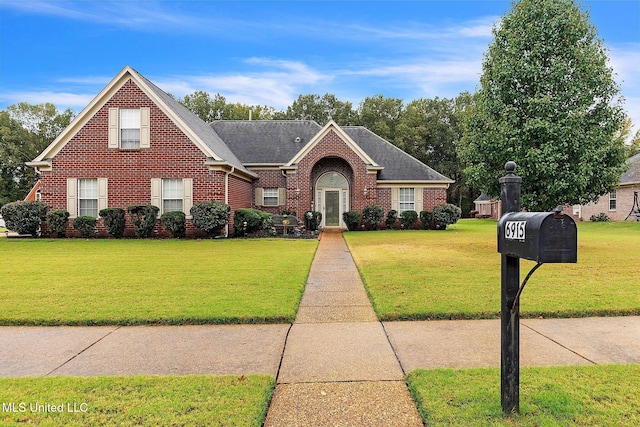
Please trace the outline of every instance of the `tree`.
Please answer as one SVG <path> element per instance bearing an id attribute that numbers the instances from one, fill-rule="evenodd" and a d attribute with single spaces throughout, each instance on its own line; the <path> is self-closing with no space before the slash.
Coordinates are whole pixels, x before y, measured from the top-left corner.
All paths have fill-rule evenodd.
<path id="1" fill-rule="evenodd" d="M 465 171 L 471 183 L 493 195 L 499 194 L 498 178 L 505 174 L 504 163 L 513 159 L 518 165 L 517 174 L 523 178 L 521 205 L 530 210 L 548 210 L 561 203 L 582 204 L 596 200 L 600 195 L 610 191 L 617 182 L 624 160 L 624 148 L 621 140 L 615 137 L 625 117 L 612 69 L 608 65 L 607 51 L 588 17 L 573 0 L 522 0 L 513 4 L 512 9 L 493 30 L 494 39 L 485 55 L 476 112 L 469 120 L 460 153 L 467 166 Z"/>
<path id="2" fill-rule="evenodd" d="M 51 103 L 32 105 L 24 102 L 10 106 L 5 110 L 0 112 L 0 206 L 10 202 L 23 199 L 36 182 L 38 178 L 34 169 L 26 166 L 25 162 L 31 161 L 51 143 L 70 123 L 74 115 L 71 109 L 61 112 Z"/>
<path id="3" fill-rule="evenodd" d="M 403 113 L 403 100 L 396 98 L 386 98 L 382 95 L 375 95 L 377 96 L 365 98 L 360 104 L 358 111 L 358 124 L 363 126 L 390 142 L 395 142 L 396 132 L 396 127 Z"/>
<path id="4" fill-rule="evenodd" d="M 274 119 L 287 120 L 312 120 L 323 126 L 330 120 L 334 120 L 339 125 L 351 125 L 355 118 L 355 113 L 350 102 L 339 101 L 335 95 L 327 93 L 321 97 L 315 94 L 300 95 L 285 112 L 279 112 L 274 115 Z"/>
<path id="5" fill-rule="evenodd" d="M 186 95 L 177 101 L 187 108 L 206 122 L 211 122 L 215 120 L 247 120 L 251 117 L 252 120 L 268 120 L 272 118 L 274 111 L 273 107 L 263 106 L 253 106 L 237 103 L 233 104 L 227 103 L 226 98 L 217 92 L 211 99 L 210 93 L 198 90 L 191 94 Z"/>

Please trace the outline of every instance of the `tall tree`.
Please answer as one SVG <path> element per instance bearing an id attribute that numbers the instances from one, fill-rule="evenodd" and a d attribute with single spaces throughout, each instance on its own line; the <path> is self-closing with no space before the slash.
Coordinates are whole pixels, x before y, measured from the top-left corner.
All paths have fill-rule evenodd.
<path id="1" fill-rule="evenodd" d="M 396 128 L 403 113 L 403 100 L 396 98 L 387 98 L 380 94 L 373 97 L 366 97 L 360 104 L 358 111 L 358 124 L 363 126 L 385 139 L 391 142 L 395 142 L 396 134 Z"/>
<path id="2" fill-rule="evenodd" d="M 335 95 L 327 93 L 321 97 L 316 94 L 301 95 L 283 112 L 279 112 L 274 115 L 274 119 L 289 120 L 312 120 L 321 125 L 325 125 L 329 120 L 333 120 L 339 125 L 347 125 L 351 124 L 355 117 L 355 113 L 350 102 L 340 101 Z"/>
<path id="3" fill-rule="evenodd" d="M 10 106 L 5 110 L 0 112 L 0 206 L 10 202 L 23 199 L 38 179 L 34 169 L 26 166 L 25 162 L 31 161 L 53 141 L 64 128 L 68 126 L 74 116 L 72 110 L 68 109 L 60 113 L 55 106 L 51 103 L 32 105 L 24 102 Z"/>
<path id="4" fill-rule="evenodd" d="M 470 118 L 460 154 L 467 164 L 466 173 L 471 183 L 493 195 L 499 194 L 498 178 L 504 175 L 504 164 L 511 159 L 518 164 L 517 174 L 523 178 L 521 206 L 530 210 L 548 210 L 561 203 L 581 204 L 596 200 L 598 196 L 611 190 L 617 182 L 624 160 L 624 148 L 621 140 L 616 137 L 625 117 L 613 71 L 609 66 L 607 52 L 588 16 L 574 0 L 522 0 L 512 4 L 512 8 L 493 29 L 494 39 L 485 55 L 476 113 Z"/>

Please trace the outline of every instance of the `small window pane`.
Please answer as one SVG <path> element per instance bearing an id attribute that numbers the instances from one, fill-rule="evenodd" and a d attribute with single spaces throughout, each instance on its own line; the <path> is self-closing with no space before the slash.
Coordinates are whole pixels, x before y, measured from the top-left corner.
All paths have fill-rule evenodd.
<path id="1" fill-rule="evenodd" d="M 162 183 L 163 213 L 173 211 L 182 211 L 183 203 L 183 186 L 182 179 L 163 179 Z"/>
<path id="2" fill-rule="evenodd" d="M 120 147 L 124 149 L 135 149 L 140 147 L 140 109 L 120 109 Z"/>
<path id="3" fill-rule="evenodd" d="M 98 216 L 98 184 L 97 179 L 78 179 L 78 216 L 91 216 L 97 218 Z"/>
<path id="4" fill-rule="evenodd" d="M 617 195 L 616 190 L 614 190 L 610 193 L 609 198 L 609 210 L 616 210 L 617 206 Z"/>
<path id="5" fill-rule="evenodd" d="M 263 191 L 263 205 L 266 206 L 278 206 L 278 189 L 276 188 L 265 188 Z"/>
<path id="6" fill-rule="evenodd" d="M 405 211 L 410 210 L 415 210 L 415 193 L 414 188 L 399 188 L 399 214 Z"/>

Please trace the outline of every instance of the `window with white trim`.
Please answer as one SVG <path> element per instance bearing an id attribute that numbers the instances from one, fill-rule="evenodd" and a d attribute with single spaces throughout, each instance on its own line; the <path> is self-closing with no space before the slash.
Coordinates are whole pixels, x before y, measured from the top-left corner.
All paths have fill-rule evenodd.
<path id="1" fill-rule="evenodd" d="M 140 148 L 140 136 L 141 120 L 140 109 L 119 109 L 120 119 L 119 121 L 120 125 L 120 148 L 125 149 L 136 149 Z"/>
<path id="2" fill-rule="evenodd" d="M 98 179 L 78 179 L 78 216 L 90 216 L 96 218 L 98 217 Z"/>
<path id="3" fill-rule="evenodd" d="M 263 206 L 278 206 L 279 204 L 279 192 L 278 188 L 264 188 L 263 191 Z"/>
<path id="4" fill-rule="evenodd" d="M 415 210 L 415 189 L 412 187 L 408 188 L 399 188 L 399 204 L 398 215 L 405 211 L 411 210 Z"/>
<path id="5" fill-rule="evenodd" d="M 183 179 L 162 179 L 162 212 L 164 213 L 174 211 L 183 211 Z"/>
<path id="6" fill-rule="evenodd" d="M 611 211 L 615 211 L 617 207 L 617 195 L 616 190 L 613 190 L 613 191 L 609 193 L 609 210 Z"/>

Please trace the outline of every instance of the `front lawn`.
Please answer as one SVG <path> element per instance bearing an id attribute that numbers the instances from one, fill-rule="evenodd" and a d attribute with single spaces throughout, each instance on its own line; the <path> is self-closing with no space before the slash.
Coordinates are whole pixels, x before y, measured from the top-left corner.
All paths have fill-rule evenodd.
<path id="1" fill-rule="evenodd" d="M 92 377 L 0 378 L 1 401 L 0 424 L 9 425 L 40 424 L 50 426 L 96 426 L 100 425 L 125 426 L 143 425 L 150 426 L 166 425 L 213 426 L 262 426 L 275 384 L 273 377 L 263 375 L 237 376 L 183 376 L 179 377 L 153 376 L 131 377 Z"/>
<path id="2" fill-rule="evenodd" d="M 489 220 L 462 220 L 446 231 L 394 231 L 345 233 L 345 238 L 357 265 L 378 316 L 383 320 L 497 318 L 500 310 L 500 255 L 497 251 L 496 222 Z M 640 223 L 585 223 L 578 223 L 578 264 L 544 264 L 530 279 L 521 297 L 521 316 L 526 317 L 578 317 L 608 315 L 640 315 L 640 290 L 638 286 L 640 274 Z M 523 260 L 521 264 L 521 277 L 525 275 L 535 263 Z"/>
<path id="3" fill-rule="evenodd" d="M 606 365 L 598 366 L 522 368 L 520 378 L 520 414 L 507 416 L 503 414 L 500 401 L 500 369 L 480 369 L 458 370 L 445 369 L 413 371 L 407 375 L 407 381 L 411 392 L 426 425 L 433 426 L 449 425 L 456 426 L 574 426 L 640 426 L 640 398 L 638 391 L 639 365 Z"/>
<path id="4" fill-rule="evenodd" d="M 255 239 L 241 240 L 151 240 L 11 239 L 1 238 L 0 243 L 0 258 L 3 264 L 2 281 L 0 288 L 0 325 L 192 324 L 290 322 L 294 320 L 317 244 L 316 240 Z"/>

